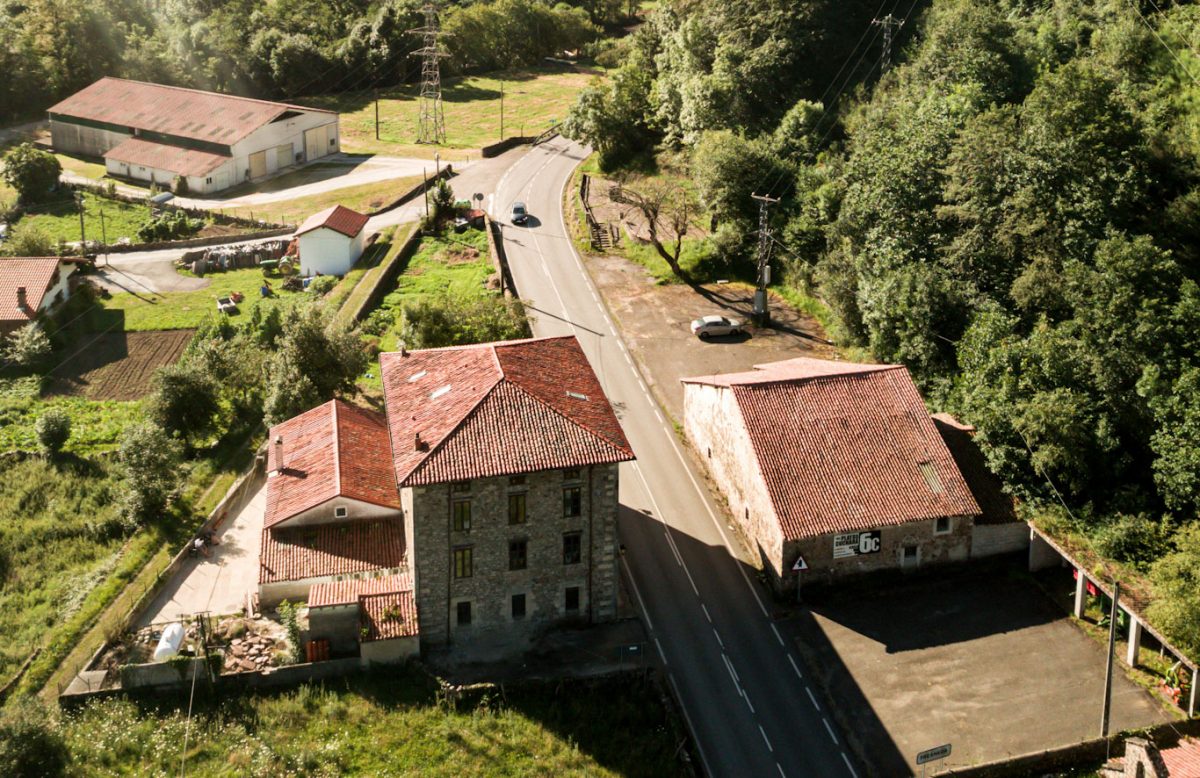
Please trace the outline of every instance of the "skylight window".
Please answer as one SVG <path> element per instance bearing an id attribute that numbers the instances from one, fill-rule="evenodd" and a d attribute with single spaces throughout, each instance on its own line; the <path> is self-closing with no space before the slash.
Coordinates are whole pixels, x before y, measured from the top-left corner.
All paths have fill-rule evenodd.
<path id="1" fill-rule="evenodd" d="M 417 381 L 427 375 L 427 370 L 421 370 L 408 378 L 408 382 L 412 383 Z"/>
<path id="2" fill-rule="evenodd" d="M 939 494 L 944 492 L 944 488 L 934 467 L 931 462 L 921 462 L 918 466 L 927 484 L 933 493 Z"/>
<path id="3" fill-rule="evenodd" d="M 566 391 L 567 396 L 572 398 L 585 401 L 589 400 L 589 397 L 585 394 L 580 393 L 571 391 Z"/>
<path id="4" fill-rule="evenodd" d="M 451 385 L 446 385 L 432 392 L 429 399 L 437 399 L 442 396 L 450 392 L 451 388 Z"/>

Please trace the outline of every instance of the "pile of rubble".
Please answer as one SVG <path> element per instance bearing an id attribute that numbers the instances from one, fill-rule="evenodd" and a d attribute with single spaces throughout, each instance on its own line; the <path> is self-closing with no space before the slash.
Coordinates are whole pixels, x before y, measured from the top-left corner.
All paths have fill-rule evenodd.
<path id="1" fill-rule="evenodd" d="M 273 638 L 265 635 L 249 635 L 232 639 L 227 650 L 223 673 L 251 672 L 258 671 L 275 664 L 273 658 L 276 652 L 283 649 Z"/>

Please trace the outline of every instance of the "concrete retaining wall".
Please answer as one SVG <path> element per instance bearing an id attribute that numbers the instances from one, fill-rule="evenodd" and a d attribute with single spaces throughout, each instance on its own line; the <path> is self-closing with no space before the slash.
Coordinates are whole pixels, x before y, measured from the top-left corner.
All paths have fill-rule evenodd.
<path id="1" fill-rule="evenodd" d="M 1028 549 L 1030 542 L 1029 526 L 1022 521 L 1003 524 L 974 526 L 971 549 L 971 558 L 977 558 L 1014 552 Z"/>
<path id="2" fill-rule="evenodd" d="M 419 638 L 415 636 L 401 638 L 372 641 L 361 644 L 360 648 L 361 656 L 361 666 L 366 667 L 377 664 L 396 664 L 418 656 L 420 652 Z"/>
<path id="3" fill-rule="evenodd" d="M 346 320 L 352 323 L 357 322 L 366 316 L 369 311 L 377 305 L 386 294 L 384 290 L 396 277 L 402 268 L 406 266 L 422 236 L 419 230 L 414 229 L 404 241 L 398 252 L 386 266 L 382 266 L 372 282 L 373 287 L 356 311 L 348 312 Z"/>
<path id="4" fill-rule="evenodd" d="M 517 146 L 521 145 L 532 144 L 536 138 L 535 136 L 513 136 L 496 143 L 481 148 L 481 157 L 486 158 L 495 157 Z"/>

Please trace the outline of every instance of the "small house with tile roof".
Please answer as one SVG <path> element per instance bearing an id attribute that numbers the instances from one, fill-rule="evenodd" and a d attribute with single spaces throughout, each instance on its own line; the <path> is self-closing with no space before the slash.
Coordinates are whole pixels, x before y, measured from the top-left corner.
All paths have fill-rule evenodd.
<path id="1" fill-rule="evenodd" d="M 828 580 L 851 574 L 966 560 L 970 557 L 973 522 L 981 511 L 927 410 L 907 370 L 904 366 L 868 365 L 801 358 L 759 365 L 747 372 L 684 378 L 684 430 L 727 500 L 736 521 L 756 547 L 777 589 L 792 589 L 798 581 L 794 567 L 803 567 L 803 580 Z"/>
<path id="2" fill-rule="evenodd" d="M 618 464 L 635 458 L 612 408 L 575 337 L 560 337 L 382 354 L 381 363 L 394 472 L 406 516 L 413 526 L 412 567 L 423 648 L 445 647 L 478 656 L 516 652 L 543 627 L 566 621 L 593 623 L 615 619 L 617 612 L 617 517 Z"/>
<path id="3" fill-rule="evenodd" d="M 340 205 L 336 205 L 310 216 L 295 232 L 298 245 L 301 274 L 305 276 L 320 275 L 344 276 L 360 258 L 365 248 L 367 216 Z"/>
<path id="4" fill-rule="evenodd" d="M 47 110 L 53 146 L 57 151 L 104 158 L 109 175 L 172 187 L 178 179 L 186 182 L 189 193 L 202 194 L 216 192 L 250 180 L 258 180 L 276 171 L 336 153 L 340 149 L 337 112 L 211 92 L 105 76 Z"/>
<path id="5" fill-rule="evenodd" d="M 74 272 L 77 267 L 77 261 L 70 258 L 46 257 L 0 257 L 0 336 L 6 335 L 33 321 L 70 297 Z"/>

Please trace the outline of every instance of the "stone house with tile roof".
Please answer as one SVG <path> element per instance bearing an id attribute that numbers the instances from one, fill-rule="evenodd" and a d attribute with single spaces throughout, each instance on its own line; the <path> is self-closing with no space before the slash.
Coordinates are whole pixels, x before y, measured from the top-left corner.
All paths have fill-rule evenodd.
<path id="1" fill-rule="evenodd" d="M 396 481 L 401 488 L 404 511 L 414 526 L 413 571 L 423 647 L 447 647 L 476 656 L 515 652 L 545 626 L 565 621 L 602 622 L 617 617 L 617 515 L 618 464 L 634 456 L 609 402 L 575 337 L 562 337 L 384 354 L 381 362 Z"/>
<path id="2" fill-rule="evenodd" d="M 856 573 L 966 560 L 970 557 L 973 525 L 981 511 L 904 366 L 855 364 L 800 358 L 756 366 L 748 372 L 685 378 L 684 430 L 727 500 L 732 513 L 757 550 L 777 589 L 794 589 L 798 578 L 793 568 L 801 558 L 807 566 L 803 580 L 829 580 Z"/>
<path id="3" fill-rule="evenodd" d="M 576 339 L 563 337 L 381 354 L 386 415 L 333 400 L 272 428 L 259 581 L 260 607 L 272 608 L 285 598 L 308 602 L 311 636 L 330 639 L 340 652 L 357 642 L 365 657 L 422 649 L 494 656 L 518 651 L 543 628 L 566 621 L 603 622 L 617 615 L 617 465 L 634 457 L 610 404 Z"/>

